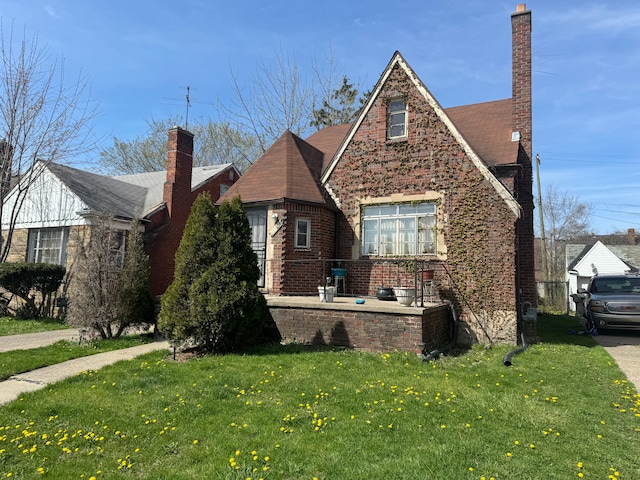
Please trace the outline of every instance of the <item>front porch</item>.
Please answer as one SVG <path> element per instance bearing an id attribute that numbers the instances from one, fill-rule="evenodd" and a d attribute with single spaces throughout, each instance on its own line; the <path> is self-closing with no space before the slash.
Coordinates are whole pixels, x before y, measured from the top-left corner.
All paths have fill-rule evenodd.
<path id="1" fill-rule="evenodd" d="M 265 295 L 270 313 L 284 342 L 297 342 L 307 344 L 336 346 L 368 351 L 384 352 L 393 351 L 409 351 L 419 354 L 424 350 L 429 351 L 443 346 L 451 340 L 451 312 L 448 304 L 439 302 L 435 303 L 425 302 L 423 306 L 403 306 L 395 301 L 382 301 L 374 297 L 359 297 L 365 304 L 358 304 L 354 297 L 335 297 L 333 302 L 321 302 L 319 296 L 283 296 Z"/>

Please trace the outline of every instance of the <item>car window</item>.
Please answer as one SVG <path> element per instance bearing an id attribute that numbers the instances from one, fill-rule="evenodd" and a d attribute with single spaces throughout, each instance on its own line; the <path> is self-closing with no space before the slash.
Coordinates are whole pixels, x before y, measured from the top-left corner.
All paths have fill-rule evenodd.
<path id="1" fill-rule="evenodd" d="M 611 278 L 607 278 L 593 279 L 591 287 L 591 293 L 640 293 L 640 277 L 637 278 L 633 277 L 615 277 Z"/>

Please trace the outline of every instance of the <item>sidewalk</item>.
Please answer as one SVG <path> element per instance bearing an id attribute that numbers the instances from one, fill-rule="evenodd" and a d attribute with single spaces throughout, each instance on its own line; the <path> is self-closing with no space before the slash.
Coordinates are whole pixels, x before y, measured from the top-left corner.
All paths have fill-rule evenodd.
<path id="1" fill-rule="evenodd" d="M 36 348 L 52 344 L 62 340 L 78 341 L 79 337 L 79 333 L 78 329 L 65 329 L 61 330 L 57 330 L 8 336 L 0 336 L 0 352 Z"/>
<path id="2" fill-rule="evenodd" d="M 95 370 L 122 360 L 130 360 L 140 355 L 157 350 L 169 350 L 170 346 L 167 341 L 162 341 L 88 356 L 70 360 L 62 363 L 15 375 L 0 383 L 0 405 L 16 400 L 22 393 L 34 391 L 44 388 L 49 384 L 57 382 L 76 375 L 86 370 Z M 34 348 L 54 343 L 60 340 L 70 340 L 78 338 L 78 331 L 72 329 L 50 332 L 43 332 L 39 333 L 0 337 L 0 351 L 5 351 Z"/>

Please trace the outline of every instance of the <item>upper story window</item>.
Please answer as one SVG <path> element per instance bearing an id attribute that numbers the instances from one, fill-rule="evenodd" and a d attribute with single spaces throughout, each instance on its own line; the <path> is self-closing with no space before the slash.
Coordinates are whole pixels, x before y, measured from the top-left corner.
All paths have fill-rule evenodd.
<path id="1" fill-rule="evenodd" d="M 387 109 L 387 138 L 391 139 L 403 137 L 407 135 L 407 107 L 405 99 L 394 99 L 389 102 Z"/>
<path id="2" fill-rule="evenodd" d="M 46 263 L 64 265 L 66 264 L 67 246 L 69 231 L 68 227 L 54 228 L 30 229 L 28 235 L 27 262 Z"/>
<path id="3" fill-rule="evenodd" d="M 363 210 L 362 254 L 370 256 L 436 255 L 436 202 L 423 202 L 421 203 L 386 204 L 366 206 Z"/>
<path id="4" fill-rule="evenodd" d="M 310 221 L 307 219 L 296 219 L 295 248 L 310 248 Z"/>
<path id="5" fill-rule="evenodd" d="M 229 185 L 225 184 L 221 184 L 220 187 L 220 196 L 224 195 L 228 190 L 229 189 Z"/>

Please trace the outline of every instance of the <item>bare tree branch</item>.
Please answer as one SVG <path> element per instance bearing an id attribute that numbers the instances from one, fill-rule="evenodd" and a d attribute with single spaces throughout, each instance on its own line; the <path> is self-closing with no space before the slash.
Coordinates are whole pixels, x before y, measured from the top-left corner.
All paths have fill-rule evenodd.
<path id="1" fill-rule="evenodd" d="M 91 100 L 88 78 L 81 73 L 75 81 L 67 84 L 64 72 L 64 61 L 57 58 L 52 58 L 48 48 L 39 46 L 36 34 L 29 40 L 24 32 L 21 39 L 14 37 L 13 25 L 7 33 L 0 21 L 0 171 L 3 184 L 0 193 L 0 221 L 3 231 L 2 245 L 0 249 L 0 261 L 4 261 L 8 254 L 17 215 L 28 190 L 39 173 L 33 169 L 37 162 L 62 162 L 91 149 L 95 143 L 89 124 L 98 114 L 97 108 Z M 9 208 L 5 208 L 11 177 L 20 178 L 19 186 L 13 190 Z"/>

